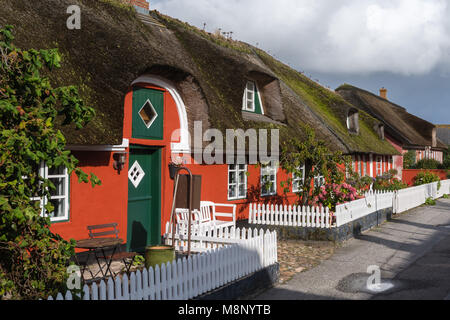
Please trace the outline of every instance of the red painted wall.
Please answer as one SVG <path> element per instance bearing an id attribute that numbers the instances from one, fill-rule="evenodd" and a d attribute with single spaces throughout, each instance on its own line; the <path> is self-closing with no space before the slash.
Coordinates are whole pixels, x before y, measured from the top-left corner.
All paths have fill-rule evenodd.
<path id="1" fill-rule="evenodd" d="M 126 237 L 126 225 L 127 193 L 127 170 L 123 170 L 119 175 L 117 171 L 113 169 L 112 165 L 113 161 L 111 152 L 72 152 L 79 161 L 79 167 L 86 173 L 93 173 L 102 181 L 102 185 L 94 187 L 89 183 L 79 183 L 76 175 L 72 174 L 70 178 L 70 202 L 69 221 L 54 223 L 51 226 L 51 230 L 55 233 L 60 234 L 63 238 L 76 240 L 88 238 L 87 226 L 115 222 L 119 224 L 120 237 Z"/>
<path id="2" fill-rule="evenodd" d="M 427 170 L 419 169 L 405 169 L 404 168 L 403 173 L 402 181 L 410 186 L 414 185 L 414 179 L 420 171 L 421 172 L 425 171 L 427 172 L 431 172 L 438 175 L 442 181 L 447 179 L 447 171 L 445 170 L 430 170 L 432 169 Z"/>

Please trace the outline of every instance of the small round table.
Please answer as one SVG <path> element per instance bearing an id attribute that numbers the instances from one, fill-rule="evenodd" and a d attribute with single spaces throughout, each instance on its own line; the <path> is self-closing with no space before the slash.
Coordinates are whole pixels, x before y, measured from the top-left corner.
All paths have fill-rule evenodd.
<path id="1" fill-rule="evenodd" d="M 90 273 L 93 279 L 100 271 L 105 279 L 109 273 L 112 277 L 113 275 L 110 266 L 112 262 L 112 259 L 119 245 L 123 243 L 123 240 L 119 238 L 90 238 L 76 241 L 76 248 L 80 249 L 84 249 L 88 250 L 88 256 L 86 260 L 86 266 L 84 266 L 82 273 L 83 279 L 84 281 L 84 272 L 86 267 L 88 268 Z M 100 270 L 94 276 L 88 266 L 89 259 L 92 253 L 95 257 Z M 112 254 L 109 254 L 109 259 L 104 251 L 108 249 L 112 249 Z M 106 263 L 102 266 L 100 261 L 102 258 Z M 106 264 L 106 271 L 103 273 L 103 269 Z"/>

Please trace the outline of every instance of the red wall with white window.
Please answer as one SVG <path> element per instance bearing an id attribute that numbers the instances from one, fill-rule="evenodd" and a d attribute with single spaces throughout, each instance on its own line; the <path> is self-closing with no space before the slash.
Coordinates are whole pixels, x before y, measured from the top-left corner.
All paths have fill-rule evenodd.
<path id="1" fill-rule="evenodd" d="M 115 222 L 119 224 L 120 237 L 126 237 L 127 183 L 127 170 L 125 169 L 119 173 L 112 166 L 113 160 L 111 152 L 76 152 L 72 152 L 79 161 L 79 167 L 88 174 L 93 173 L 102 181 L 102 185 L 93 187 L 90 183 L 80 183 L 75 173 L 70 176 L 69 205 L 69 220 L 64 222 L 59 222 L 51 224 L 51 231 L 60 235 L 66 239 L 75 239 L 75 240 L 88 238 L 87 225 L 103 224 Z"/>

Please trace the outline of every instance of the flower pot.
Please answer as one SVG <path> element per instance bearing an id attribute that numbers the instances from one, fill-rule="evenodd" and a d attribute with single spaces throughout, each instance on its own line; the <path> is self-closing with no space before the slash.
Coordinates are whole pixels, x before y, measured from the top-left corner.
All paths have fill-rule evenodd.
<path id="1" fill-rule="evenodd" d="M 154 246 L 150 247 L 147 247 L 145 251 L 145 267 L 148 269 L 151 265 L 154 269 L 156 265 L 161 265 L 175 260 L 175 251 L 174 247 L 168 246 Z"/>

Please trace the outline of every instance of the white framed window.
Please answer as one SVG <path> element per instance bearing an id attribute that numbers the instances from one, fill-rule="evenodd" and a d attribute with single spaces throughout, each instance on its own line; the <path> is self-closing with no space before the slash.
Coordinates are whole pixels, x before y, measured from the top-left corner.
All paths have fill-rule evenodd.
<path id="1" fill-rule="evenodd" d="M 324 176 L 323 176 L 319 174 L 314 177 L 314 186 L 315 188 L 319 188 L 324 185 L 325 185 L 325 180 Z"/>
<path id="2" fill-rule="evenodd" d="M 244 92 L 243 103 L 243 109 L 244 111 L 255 112 L 255 108 L 256 90 L 256 85 L 253 81 L 248 81 Z"/>
<path id="3" fill-rule="evenodd" d="M 301 171 L 301 173 L 302 174 L 298 175 L 294 173 L 293 174 L 292 189 L 294 193 L 297 192 L 301 192 L 302 190 L 301 186 L 303 185 L 305 178 L 305 166 L 302 167 L 297 169 Z"/>
<path id="4" fill-rule="evenodd" d="M 261 195 L 263 196 L 267 196 L 276 195 L 277 191 L 277 179 L 276 175 L 277 175 L 278 166 L 277 165 L 269 164 L 271 165 L 263 166 L 261 168 Z"/>
<path id="5" fill-rule="evenodd" d="M 228 165 L 228 200 L 246 199 L 247 195 L 247 165 Z"/>
<path id="6" fill-rule="evenodd" d="M 377 176 L 381 176 L 383 173 L 383 160 L 382 156 L 377 156 L 376 167 L 376 174 Z"/>
<path id="7" fill-rule="evenodd" d="M 362 155 L 362 172 L 361 177 L 363 177 L 367 175 L 368 175 L 367 166 L 366 155 Z"/>
<path id="8" fill-rule="evenodd" d="M 362 165 L 361 156 L 358 156 L 357 160 L 358 162 L 358 173 L 360 176 L 361 177 L 363 176 L 362 169 Z"/>
<path id="9" fill-rule="evenodd" d="M 31 200 L 40 201 L 41 215 L 44 216 L 45 212 L 44 206 L 48 203 L 51 202 L 54 207 L 54 211 L 48 214 L 48 216 L 52 222 L 65 221 L 69 219 L 69 178 L 67 168 L 62 166 L 57 168 L 49 168 L 45 163 L 41 163 L 39 170 L 39 175 L 45 179 L 49 179 L 54 184 L 56 188 L 55 190 L 50 190 L 50 196 L 40 197 L 32 197 Z"/>

